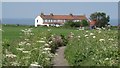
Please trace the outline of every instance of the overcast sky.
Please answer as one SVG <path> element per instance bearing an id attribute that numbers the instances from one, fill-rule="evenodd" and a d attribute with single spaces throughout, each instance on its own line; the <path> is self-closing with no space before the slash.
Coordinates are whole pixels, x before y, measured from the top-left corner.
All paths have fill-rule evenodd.
<path id="1" fill-rule="evenodd" d="M 2 3 L 0 1 L 0 20 L 2 16 Z"/>
<path id="2" fill-rule="evenodd" d="M 81 14 L 85 14 L 88 18 L 90 14 L 95 12 L 98 11 L 107 13 L 107 15 L 110 15 L 111 19 L 117 19 L 118 17 L 118 3 L 116 2 L 3 2 L 2 5 L 2 18 L 34 18 L 42 12 L 45 14 L 53 13 L 54 14 L 67 14 L 71 13 L 79 15 Z"/>
<path id="3" fill-rule="evenodd" d="M 4 2 L 49 2 L 47 1 L 51 2 L 55 1 L 53 2 L 62 2 L 60 1 L 64 2 L 62 1 L 67 2 L 71 2 L 69 1 L 73 2 L 77 1 L 82 2 L 118 2 L 120 0 L 1 0 Z"/>

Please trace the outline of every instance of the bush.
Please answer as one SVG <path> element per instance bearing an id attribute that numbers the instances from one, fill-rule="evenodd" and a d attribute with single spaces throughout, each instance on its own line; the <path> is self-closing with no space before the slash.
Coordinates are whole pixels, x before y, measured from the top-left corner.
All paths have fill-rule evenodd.
<path id="1" fill-rule="evenodd" d="M 50 44 L 51 52 L 54 53 L 55 53 L 57 48 L 61 46 L 65 46 L 68 42 L 64 35 L 53 35 L 55 36 L 51 36 L 48 40 L 49 44 Z"/>
<path id="2" fill-rule="evenodd" d="M 86 20 L 82 20 L 81 24 L 82 22 L 82 26 L 88 26 L 89 24 Z"/>
<path id="3" fill-rule="evenodd" d="M 64 25 L 64 27 L 74 27 L 74 22 L 72 21 L 67 21 Z"/>
<path id="4" fill-rule="evenodd" d="M 84 27 L 89 25 L 87 21 L 86 20 L 82 20 L 82 22 L 77 21 L 79 22 L 77 22 L 69 21 L 64 24 L 64 27 L 78 27 L 83 26 Z"/>

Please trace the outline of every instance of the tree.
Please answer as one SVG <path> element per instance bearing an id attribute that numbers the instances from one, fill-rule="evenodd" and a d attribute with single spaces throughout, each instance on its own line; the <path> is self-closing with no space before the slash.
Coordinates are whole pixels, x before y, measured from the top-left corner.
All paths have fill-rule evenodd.
<path id="1" fill-rule="evenodd" d="M 83 25 L 81 26 L 88 26 L 89 25 L 87 21 L 88 20 L 82 20 L 81 24 Z"/>
<path id="2" fill-rule="evenodd" d="M 109 21 L 110 17 L 107 15 L 105 14 L 107 13 L 102 12 L 96 12 L 90 15 L 90 20 L 96 20 L 96 26 L 99 27 L 105 27 L 105 25 L 107 25 Z"/>

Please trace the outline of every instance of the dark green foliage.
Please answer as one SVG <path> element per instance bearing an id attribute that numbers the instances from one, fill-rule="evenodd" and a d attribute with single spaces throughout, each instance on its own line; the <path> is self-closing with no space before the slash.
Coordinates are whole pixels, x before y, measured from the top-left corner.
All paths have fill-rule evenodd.
<path id="1" fill-rule="evenodd" d="M 107 13 L 101 12 L 96 12 L 90 15 L 90 17 L 91 20 L 96 20 L 97 23 L 96 24 L 97 27 L 105 27 L 105 25 L 107 25 L 110 19 L 111 18 L 107 15 L 105 14 Z"/>
<path id="2" fill-rule="evenodd" d="M 63 41 L 63 44 L 65 47 L 68 42 L 68 39 L 63 35 L 61 33 L 61 37 Z"/>
<path id="3" fill-rule="evenodd" d="M 87 21 L 86 20 L 82 20 L 80 23 L 79 21 L 77 22 L 69 21 L 64 24 L 64 27 L 77 27 L 84 26 L 88 26 L 89 25 Z"/>
<path id="4" fill-rule="evenodd" d="M 74 22 L 72 21 L 68 21 L 63 25 L 66 27 L 74 27 Z"/>
<path id="5" fill-rule="evenodd" d="M 82 26 L 88 26 L 89 25 L 87 21 L 86 20 L 82 20 L 81 24 L 82 22 Z"/>

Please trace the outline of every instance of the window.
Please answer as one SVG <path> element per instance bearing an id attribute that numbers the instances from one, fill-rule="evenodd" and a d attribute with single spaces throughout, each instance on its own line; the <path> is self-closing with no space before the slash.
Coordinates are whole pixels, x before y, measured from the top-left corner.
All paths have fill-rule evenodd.
<path id="1" fill-rule="evenodd" d="M 56 20 L 53 21 L 56 22 Z"/>
<path id="2" fill-rule="evenodd" d="M 47 21 L 50 22 L 50 20 Z"/>
<path id="3" fill-rule="evenodd" d="M 37 22 L 38 24 L 38 19 Z"/>
<path id="4" fill-rule="evenodd" d="M 47 22 L 47 19 L 44 21 Z"/>

